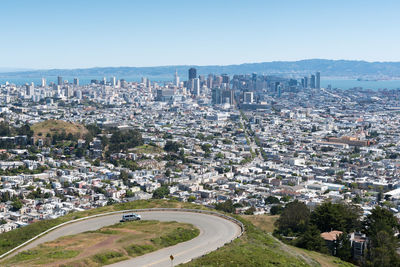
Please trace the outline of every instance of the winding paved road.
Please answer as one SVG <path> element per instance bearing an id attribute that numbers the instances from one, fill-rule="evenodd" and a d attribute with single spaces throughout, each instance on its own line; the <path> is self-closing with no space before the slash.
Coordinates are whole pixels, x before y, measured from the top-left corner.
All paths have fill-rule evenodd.
<path id="1" fill-rule="evenodd" d="M 240 235 L 241 230 L 239 226 L 233 222 L 216 216 L 206 214 L 178 211 L 147 211 L 145 212 L 137 212 L 142 216 L 142 220 L 174 221 L 193 224 L 200 230 L 199 236 L 191 240 L 147 254 L 128 260 L 109 265 L 115 267 L 150 266 L 154 267 L 171 266 L 170 255 L 174 256 L 173 265 L 187 262 L 194 258 L 204 255 L 220 247 L 234 239 Z M 114 215 L 104 216 L 73 223 L 62 227 L 51 232 L 36 240 L 10 255 L 11 256 L 19 252 L 36 247 L 36 246 L 45 242 L 52 241 L 63 236 L 76 234 L 96 229 L 119 222 L 122 216 L 120 213 Z"/>

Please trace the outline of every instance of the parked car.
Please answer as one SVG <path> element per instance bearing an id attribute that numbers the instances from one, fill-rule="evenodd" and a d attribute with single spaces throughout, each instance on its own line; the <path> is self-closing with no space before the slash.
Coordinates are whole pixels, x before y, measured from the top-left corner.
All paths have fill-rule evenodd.
<path id="1" fill-rule="evenodd" d="M 137 214 L 133 213 L 128 213 L 130 214 L 123 214 L 122 219 L 121 218 L 120 222 L 132 221 L 141 220 L 141 216 Z"/>

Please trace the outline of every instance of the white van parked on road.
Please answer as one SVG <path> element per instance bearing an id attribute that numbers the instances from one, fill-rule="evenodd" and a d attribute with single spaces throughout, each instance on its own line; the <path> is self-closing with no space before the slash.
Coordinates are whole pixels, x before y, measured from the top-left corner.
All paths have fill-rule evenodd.
<path id="1" fill-rule="evenodd" d="M 121 218 L 120 222 L 133 221 L 137 220 L 141 220 L 141 216 L 137 214 L 133 213 L 129 213 L 127 214 L 123 214 L 122 219 Z"/>

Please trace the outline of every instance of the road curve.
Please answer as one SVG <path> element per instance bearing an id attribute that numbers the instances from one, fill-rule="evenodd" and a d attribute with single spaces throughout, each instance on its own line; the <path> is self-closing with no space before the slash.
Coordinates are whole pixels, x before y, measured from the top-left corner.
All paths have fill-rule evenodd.
<path id="1" fill-rule="evenodd" d="M 186 262 L 215 250 L 239 236 L 241 232 L 240 228 L 236 223 L 220 217 L 208 214 L 179 211 L 146 211 L 137 213 L 142 216 L 142 220 L 174 221 L 193 224 L 200 230 L 200 235 L 191 240 L 147 254 L 124 261 L 109 265 L 114 267 L 137 266 L 149 266 L 154 267 L 171 266 L 170 255 L 174 256 L 173 264 L 175 265 Z M 10 257 L 22 251 L 33 248 L 42 243 L 52 241 L 60 237 L 98 229 L 108 225 L 116 224 L 121 218 L 122 214 L 115 214 L 85 220 L 66 225 L 55 230 L 39 238 L 8 256 Z"/>

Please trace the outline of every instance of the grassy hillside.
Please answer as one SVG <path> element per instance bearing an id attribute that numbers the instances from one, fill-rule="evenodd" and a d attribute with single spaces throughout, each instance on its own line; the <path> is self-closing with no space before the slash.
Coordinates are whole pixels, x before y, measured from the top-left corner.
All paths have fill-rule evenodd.
<path id="1" fill-rule="evenodd" d="M 64 121 L 60 120 L 47 120 L 33 125 L 32 124 L 31 128 L 34 132 L 34 135 L 35 139 L 40 138 L 46 138 L 50 133 L 50 135 L 57 134 L 62 134 L 64 131 L 66 135 L 70 134 L 75 135 L 73 136 L 78 135 L 82 137 L 88 133 L 87 129 L 82 125 Z"/>
<path id="2" fill-rule="evenodd" d="M 271 236 L 273 238 L 286 250 L 296 254 L 307 259 L 312 262 L 317 266 L 329 267 L 342 266 L 353 266 L 352 264 L 345 262 L 341 261 L 339 258 L 312 251 L 307 250 L 296 247 L 283 244 L 283 243 Z M 272 233 L 275 228 L 274 224 L 279 217 L 279 215 L 272 215 L 265 214 L 261 215 L 242 215 L 245 219 L 249 221 L 258 228 L 268 233 Z"/>
<path id="3" fill-rule="evenodd" d="M 216 266 L 286 266 L 319 266 L 318 264 L 312 261 L 307 262 L 306 260 L 296 254 L 292 254 L 287 251 L 268 234 L 267 234 L 246 220 L 239 218 L 245 225 L 246 229 L 245 233 L 241 238 L 237 239 L 221 248 L 186 264 L 180 265 L 185 267 Z"/>
<path id="4" fill-rule="evenodd" d="M 182 266 L 330 266 L 353 266 L 344 262 L 337 258 L 288 246 L 277 240 L 266 231 L 272 231 L 274 222 L 277 218 L 266 215 L 260 217 L 254 216 L 249 216 L 245 218 L 238 216 L 236 217 L 245 224 L 246 230 L 245 234 L 241 237 L 213 252 Z M 66 221 L 100 213 L 127 209 L 150 208 L 185 208 L 206 209 L 205 207 L 189 203 L 184 203 L 173 200 L 142 200 L 126 203 L 122 203 L 99 208 L 81 212 L 72 213 L 62 217 L 52 220 L 41 221 L 6 233 L 0 234 L 0 255 L 47 229 Z"/>

